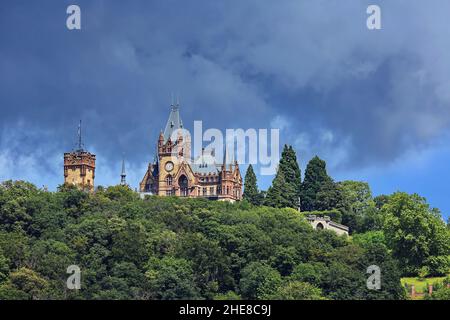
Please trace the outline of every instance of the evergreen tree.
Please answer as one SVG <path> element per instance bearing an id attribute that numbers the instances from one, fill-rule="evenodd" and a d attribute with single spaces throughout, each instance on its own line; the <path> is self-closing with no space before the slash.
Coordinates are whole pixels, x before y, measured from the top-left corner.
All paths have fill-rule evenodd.
<path id="1" fill-rule="evenodd" d="M 328 176 L 326 169 L 326 163 L 318 157 L 316 155 L 308 164 L 305 173 L 305 178 L 301 188 L 301 207 L 302 211 L 329 210 L 337 207 L 341 200 L 341 195 L 337 187 L 332 178 Z"/>
<path id="2" fill-rule="evenodd" d="M 272 182 L 272 186 L 268 188 L 267 194 L 263 203 L 267 206 L 278 208 L 287 207 L 292 206 L 286 199 L 282 191 L 288 186 L 285 179 L 283 172 L 278 168 L 276 176 Z"/>
<path id="3" fill-rule="evenodd" d="M 267 193 L 265 204 L 274 207 L 287 207 L 298 208 L 298 200 L 300 195 L 301 185 L 301 175 L 299 166 L 297 160 L 296 154 L 292 147 L 285 144 L 281 157 L 276 176 L 272 184 Z"/>
<path id="4" fill-rule="evenodd" d="M 292 203 L 291 207 L 297 207 L 298 201 L 298 197 L 300 196 L 301 184 L 301 174 L 299 166 L 297 160 L 296 154 L 292 146 L 285 145 L 281 156 L 279 168 L 283 173 L 286 179 L 286 183 L 290 185 L 290 190 L 283 190 L 285 191 L 289 191 L 289 193 L 285 194 L 286 200 Z"/>
<path id="5" fill-rule="evenodd" d="M 260 192 L 258 190 L 257 183 L 257 179 L 252 166 L 251 163 L 248 168 L 245 176 L 244 187 L 243 199 L 247 200 L 248 201 L 254 205 L 260 205 L 262 201 Z"/>

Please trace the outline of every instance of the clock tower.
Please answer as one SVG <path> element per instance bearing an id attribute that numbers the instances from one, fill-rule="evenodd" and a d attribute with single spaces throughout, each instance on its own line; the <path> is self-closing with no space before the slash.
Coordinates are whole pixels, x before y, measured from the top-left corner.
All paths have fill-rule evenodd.
<path id="1" fill-rule="evenodd" d="M 202 155 L 195 159 L 191 159 L 191 142 L 190 133 L 184 129 L 179 112 L 179 102 L 171 105 L 171 111 L 164 131 L 160 132 L 157 143 L 157 153 L 154 161 L 150 163 L 139 187 L 141 196 L 150 195 L 186 197 L 200 197 L 214 200 L 235 202 L 242 199 L 242 178 L 240 174 L 238 162 L 229 160 L 226 155 L 221 163 L 217 162 L 214 151 L 207 155 L 202 148 Z"/>

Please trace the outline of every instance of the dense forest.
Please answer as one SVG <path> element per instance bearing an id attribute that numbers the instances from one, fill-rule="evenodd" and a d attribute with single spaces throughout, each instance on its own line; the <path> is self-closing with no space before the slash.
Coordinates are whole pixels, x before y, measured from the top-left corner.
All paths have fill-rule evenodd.
<path id="1" fill-rule="evenodd" d="M 367 183 L 354 181 L 336 182 L 327 174 L 325 161 L 315 157 L 308 163 L 303 182 L 295 153 L 291 147 L 285 146 L 277 173 L 268 192 L 259 192 L 253 168 L 249 167 L 245 178 L 244 201 L 232 204 L 201 199 L 148 196 L 144 199 L 126 186 L 99 187 L 93 194 L 66 185 L 60 186 L 57 192 L 49 192 L 24 181 L 7 181 L 0 184 L 0 299 L 406 299 L 407 295 L 399 280 L 406 275 L 445 276 L 449 274 L 450 230 L 437 209 L 430 208 L 423 197 L 399 192 L 374 198 Z M 351 236 L 338 236 L 331 231 L 312 229 L 305 217 L 311 213 L 330 216 L 334 220 L 350 227 Z M 381 268 L 381 290 L 367 289 L 367 268 L 372 264 Z M 66 284 L 70 264 L 81 268 L 81 290 L 69 290 Z M 450 289 L 446 287 L 447 279 L 430 299 L 450 299 Z"/>

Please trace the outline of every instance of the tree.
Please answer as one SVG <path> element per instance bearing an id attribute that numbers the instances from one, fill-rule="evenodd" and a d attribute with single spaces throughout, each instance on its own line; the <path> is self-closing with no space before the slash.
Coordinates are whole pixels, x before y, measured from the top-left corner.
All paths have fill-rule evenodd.
<path id="1" fill-rule="evenodd" d="M 289 185 L 287 183 L 283 172 L 278 167 L 277 173 L 272 183 L 267 192 L 264 202 L 265 205 L 276 208 L 281 208 L 288 207 L 293 206 L 286 197 L 283 191 L 287 188 L 289 188 Z"/>
<path id="2" fill-rule="evenodd" d="M 285 207 L 298 208 L 298 203 L 300 194 L 301 182 L 301 175 L 295 152 L 292 147 L 285 144 L 281 157 L 276 176 L 273 181 L 271 186 L 267 192 L 265 204 L 269 206 L 280 208 Z"/>
<path id="3" fill-rule="evenodd" d="M 375 203 L 375 205 L 377 209 L 381 209 L 384 205 L 385 204 L 389 201 L 389 197 L 391 196 L 385 195 L 378 195 L 373 199 Z"/>
<path id="4" fill-rule="evenodd" d="M 406 193 L 398 192 L 389 197 L 388 201 L 381 209 L 384 220 L 383 229 L 389 248 L 393 250 L 394 257 L 398 259 L 404 273 L 410 275 L 417 275 L 421 267 L 426 266 L 430 269 L 430 275 L 442 275 L 444 271 L 448 272 L 450 265 L 449 259 L 450 251 L 450 233 L 442 219 L 429 206 L 423 198 L 416 194 L 410 195 Z"/>
<path id="5" fill-rule="evenodd" d="M 298 207 L 298 199 L 300 195 L 301 183 L 301 172 L 297 160 L 296 154 L 292 146 L 285 145 L 282 153 L 279 165 L 280 170 L 282 171 L 286 179 L 286 183 L 291 186 L 284 191 L 288 192 L 285 196 L 290 203 L 291 203 L 291 207 L 296 208 Z"/>
<path id="6" fill-rule="evenodd" d="M 43 278 L 39 274 L 32 270 L 27 268 L 21 268 L 16 271 L 11 273 L 9 282 L 0 286 L 0 299 L 24 299 L 31 300 L 42 299 L 46 297 L 46 290 L 48 286 L 48 282 Z"/>
<path id="7" fill-rule="evenodd" d="M 305 178 L 301 187 L 301 207 L 302 211 L 311 211 L 318 210 L 316 211 L 330 210 L 337 207 L 341 200 L 341 195 L 335 183 L 328 175 L 326 169 L 326 163 L 318 157 L 316 156 L 309 161 L 305 173 Z"/>
<path id="8" fill-rule="evenodd" d="M 259 205 L 261 204 L 263 199 L 262 200 L 261 194 L 258 190 L 257 183 L 257 179 L 252 166 L 251 163 L 248 168 L 245 176 L 244 187 L 243 199 L 247 200 L 248 201 L 254 205 Z"/>
<path id="9" fill-rule="evenodd" d="M 306 282 L 316 286 L 321 286 L 322 282 L 328 271 L 328 269 L 324 263 L 320 262 L 314 262 L 310 263 L 301 263 L 296 265 L 292 273 L 289 278 L 292 281 Z"/>
<path id="10" fill-rule="evenodd" d="M 282 282 L 281 277 L 277 270 L 262 262 L 252 262 L 242 270 L 242 276 L 240 282 L 240 290 L 244 299 L 268 299 L 277 291 Z"/>
<path id="11" fill-rule="evenodd" d="M 9 261 L 2 253 L 0 249 L 0 284 L 9 278 Z"/>
<path id="12" fill-rule="evenodd" d="M 321 289 L 314 286 L 306 282 L 295 281 L 289 282 L 284 286 L 280 287 L 278 291 L 269 298 L 276 300 L 324 300 Z"/>
<path id="13" fill-rule="evenodd" d="M 196 299 L 199 297 L 198 293 L 198 289 L 195 284 L 193 270 L 190 262 L 184 259 L 179 259 L 172 257 L 165 257 L 162 259 L 150 259 L 148 270 L 146 274 L 152 292 L 155 298 L 165 300 L 190 299 Z"/>
<path id="14" fill-rule="evenodd" d="M 434 285 L 434 289 L 432 295 L 426 294 L 425 296 L 425 300 L 450 300 L 450 276 L 449 276 L 445 278 L 443 282 L 436 285 Z"/>

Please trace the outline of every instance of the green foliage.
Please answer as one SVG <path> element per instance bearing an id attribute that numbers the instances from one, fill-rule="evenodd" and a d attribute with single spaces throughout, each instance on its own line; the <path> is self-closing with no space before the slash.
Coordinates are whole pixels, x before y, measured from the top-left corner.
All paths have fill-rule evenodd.
<path id="1" fill-rule="evenodd" d="M 294 208 L 298 208 L 298 204 L 300 195 L 301 183 L 301 174 L 294 149 L 290 146 L 285 145 L 281 157 L 276 176 L 272 183 L 272 185 L 267 192 L 264 203 L 265 205 L 278 208 L 289 207 Z"/>
<path id="2" fill-rule="evenodd" d="M 7 280 L 9 276 L 9 262 L 7 258 L 3 255 L 1 251 L 0 252 L 0 284 Z"/>
<path id="3" fill-rule="evenodd" d="M 425 266 L 428 267 L 429 275 L 444 275 L 448 273 L 450 265 L 449 261 L 450 249 L 450 233 L 445 224 L 441 219 L 429 206 L 425 201 L 425 199 L 415 194 L 411 195 L 405 193 L 397 192 L 391 196 L 386 204 L 384 204 L 381 210 L 384 218 L 384 224 L 383 229 L 388 245 L 392 250 L 394 256 L 398 259 L 405 275 L 417 275 L 421 268 Z"/>
<path id="4" fill-rule="evenodd" d="M 46 298 L 45 292 L 48 286 L 48 282 L 44 279 L 37 273 L 30 269 L 26 268 L 23 268 L 11 273 L 10 277 L 9 282 L 0 286 L 0 299 L 14 300 L 17 299 L 24 300 L 41 299 Z"/>
<path id="5" fill-rule="evenodd" d="M 302 214 L 291 208 L 277 208 L 252 205 L 247 201 L 232 204 L 201 199 L 185 199 L 173 197 L 147 197 L 144 201 L 127 187 L 112 187 L 92 193 L 82 192 L 70 186 L 61 186 L 58 192 L 46 192 L 24 182 L 5 182 L 0 189 L 0 299 L 283 299 L 404 299 L 403 289 L 400 283 L 400 270 L 390 251 L 397 257 L 396 245 L 406 247 L 387 226 L 381 230 L 354 234 L 352 240 L 329 231 L 317 232 L 312 229 Z M 432 210 L 424 212 L 412 214 L 413 219 L 427 221 L 430 227 L 414 229 L 414 234 L 426 240 L 429 254 L 424 256 L 418 267 L 426 266 L 431 270 L 443 270 L 447 241 L 440 225 L 436 224 L 438 213 Z M 422 207 L 417 205 L 397 206 L 393 195 L 377 214 L 384 217 L 386 222 L 395 217 L 402 228 L 413 227 L 401 211 L 410 206 L 416 211 Z M 374 292 L 366 289 L 367 267 L 372 264 L 379 265 L 385 275 L 382 290 Z M 68 265 L 78 265 L 81 269 L 82 290 L 76 291 L 66 289 L 67 269 Z M 270 193 L 280 196 L 273 206 L 291 207 L 286 198 L 274 190 Z M 325 212 L 337 221 L 346 214 L 340 209 L 332 208 Z M 297 177 L 297 171 L 290 165 L 291 171 L 282 169 L 293 177 Z M 279 169 L 278 179 L 285 182 L 285 173 Z M 363 206 L 361 201 L 354 208 Z"/>
<path id="6" fill-rule="evenodd" d="M 241 298 L 239 295 L 232 291 L 230 291 L 226 293 L 221 293 L 217 294 L 214 298 L 214 300 L 241 300 Z"/>
<path id="7" fill-rule="evenodd" d="M 283 208 L 293 206 L 285 196 L 286 187 L 291 187 L 287 183 L 286 179 L 283 172 L 278 167 L 277 173 L 272 183 L 267 192 L 264 202 L 264 205 L 276 208 Z M 291 192 L 293 190 L 288 190 Z"/>
<path id="8" fill-rule="evenodd" d="M 258 262 L 252 262 L 242 270 L 242 277 L 240 283 L 240 290 L 244 299 L 267 299 L 272 297 L 278 290 L 282 282 L 279 272 L 264 263 Z"/>
<path id="9" fill-rule="evenodd" d="M 342 197 L 339 206 L 340 210 L 343 212 L 342 223 L 350 228 L 350 232 L 363 232 L 371 230 L 380 229 L 382 225 L 382 219 L 376 207 L 376 204 L 372 197 L 371 191 L 368 183 L 357 181 L 344 181 L 337 184 Z"/>
<path id="10" fill-rule="evenodd" d="M 446 301 L 450 300 L 450 288 L 446 287 L 444 289 L 444 287 L 432 292 L 434 293 L 430 296 L 427 296 L 426 299 L 429 300 L 446 300 Z"/>
<path id="11" fill-rule="evenodd" d="M 152 259 L 149 261 L 148 270 L 145 275 L 149 283 L 150 290 L 154 295 L 152 298 L 167 300 L 180 299 L 195 299 L 199 297 L 194 280 L 194 276 L 191 264 L 188 260 L 171 257 L 165 257 L 162 259 Z"/>
<path id="12" fill-rule="evenodd" d="M 249 202 L 254 205 L 261 205 L 263 201 L 263 196 L 258 190 L 257 183 L 257 179 L 252 166 L 251 163 L 248 168 L 245 176 L 244 187 L 243 199 L 247 200 Z"/>
<path id="13" fill-rule="evenodd" d="M 301 207 L 302 211 L 320 211 L 329 210 L 337 208 L 342 200 L 342 196 L 339 189 L 332 179 L 332 178 L 328 176 L 326 169 L 326 163 L 318 157 L 316 156 L 310 160 L 306 168 L 305 174 L 305 178 L 301 187 Z"/>
<path id="14" fill-rule="evenodd" d="M 321 290 L 310 283 L 297 281 L 292 281 L 294 282 L 289 282 L 285 285 L 279 288 L 277 292 L 270 297 L 271 299 L 278 300 L 323 300 L 325 299 L 322 294 Z"/>
<path id="15" fill-rule="evenodd" d="M 361 234 L 357 234 L 353 236 L 353 242 L 358 245 L 364 248 L 368 248 L 372 246 L 377 245 L 386 247 L 386 240 L 383 231 L 369 231 Z"/>

